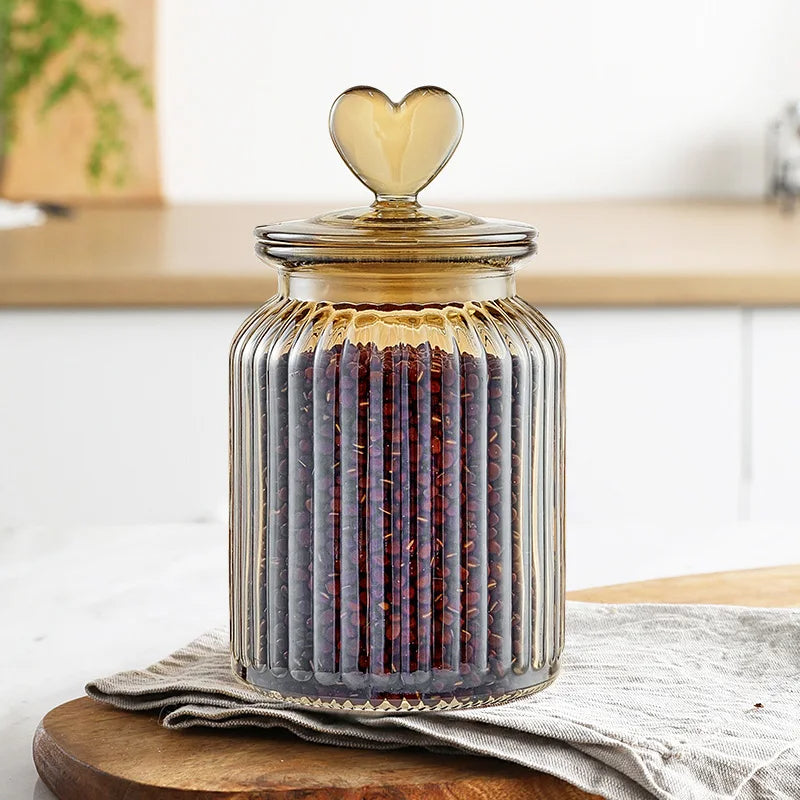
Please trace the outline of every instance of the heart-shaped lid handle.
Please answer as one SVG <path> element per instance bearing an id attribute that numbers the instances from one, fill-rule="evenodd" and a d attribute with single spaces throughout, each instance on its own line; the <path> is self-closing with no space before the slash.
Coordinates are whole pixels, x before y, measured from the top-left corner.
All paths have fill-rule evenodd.
<path id="1" fill-rule="evenodd" d="M 329 120 L 330 133 L 337 150 L 357 178 L 375 193 L 376 199 L 370 206 L 335 210 L 311 218 L 257 226 L 257 253 L 271 264 L 280 264 L 282 268 L 334 272 L 346 265 L 363 264 L 376 274 L 387 264 L 392 271 L 402 264 L 424 270 L 435 264 L 436 274 L 458 276 L 472 268 L 493 271 L 515 269 L 516 262 L 536 252 L 536 230 L 522 223 L 484 219 L 457 210 L 420 206 L 416 195 L 436 176 L 452 155 L 462 135 L 463 113 L 454 97 L 439 87 L 427 86 L 414 89 L 396 104 L 382 92 L 372 87 L 359 86 L 342 93 L 332 105 Z"/>
<path id="2" fill-rule="evenodd" d="M 463 116 L 459 104 L 451 94 L 440 88 L 431 86 L 419 87 L 409 93 L 397 104 L 376 88 L 361 86 L 349 89 L 338 97 L 331 108 L 329 122 L 330 134 L 340 155 L 359 180 L 375 193 L 378 202 L 415 202 L 417 194 L 437 175 L 452 155 L 461 138 L 463 127 Z"/>

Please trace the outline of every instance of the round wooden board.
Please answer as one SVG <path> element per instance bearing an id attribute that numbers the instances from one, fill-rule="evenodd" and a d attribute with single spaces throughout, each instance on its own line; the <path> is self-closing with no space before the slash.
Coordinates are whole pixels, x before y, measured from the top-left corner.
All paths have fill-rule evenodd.
<path id="1" fill-rule="evenodd" d="M 466 755 L 440 755 L 417 749 L 381 751 L 328 747 L 306 743 L 282 731 L 207 730 L 168 731 L 160 726 L 155 715 L 118 711 L 81 697 L 56 708 L 44 717 L 35 735 L 33 750 L 35 765 L 44 783 L 62 800 L 299 800 L 456 800 L 502 798 L 506 800 L 600 800 L 557 779 L 504 762 Z M 572 599 L 617 602 L 707 602 L 760 606 L 800 606 L 800 566 L 668 579 L 572 593 Z"/>

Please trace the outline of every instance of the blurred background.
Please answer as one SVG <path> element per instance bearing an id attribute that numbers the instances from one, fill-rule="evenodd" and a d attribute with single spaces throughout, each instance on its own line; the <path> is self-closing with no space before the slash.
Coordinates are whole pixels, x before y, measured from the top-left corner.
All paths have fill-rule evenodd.
<path id="1" fill-rule="evenodd" d="M 254 225 L 369 201 L 327 138 L 327 112 L 335 96 L 353 84 L 375 85 L 397 100 L 416 85 L 439 84 L 457 96 L 465 113 L 464 139 L 449 165 L 424 193 L 423 202 L 529 221 L 541 230 L 540 254 L 519 278 L 519 293 L 546 313 L 564 337 L 568 360 L 568 585 L 572 588 L 688 573 L 800 561 L 798 485 L 800 437 L 800 221 L 791 212 L 796 185 L 800 83 L 800 6 L 793 0 L 681 0 L 661 5 L 631 0 L 528 2 L 279 3 L 260 0 L 4 0 L 0 5 L 0 123 L 6 143 L 0 199 L 0 540 L 24 534 L 31 554 L 40 541 L 90 542 L 111 552 L 125 537 L 160 543 L 224 541 L 227 510 L 227 347 L 240 321 L 274 291 L 274 278 L 252 253 Z"/>

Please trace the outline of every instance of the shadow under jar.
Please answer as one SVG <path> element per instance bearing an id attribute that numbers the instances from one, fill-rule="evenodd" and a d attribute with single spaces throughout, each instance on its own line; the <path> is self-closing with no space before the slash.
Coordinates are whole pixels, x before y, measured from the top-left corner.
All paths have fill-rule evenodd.
<path id="1" fill-rule="evenodd" d="M 246 321 L 233 341 L 231 358 L 231 640 L 234 673 L 245 682 L 289 703 L 349 710 L 406 711 L 461 708 L 506 701 L 543 688 L 555 677 L 563 644 L 564 389 L 563 350 L 559 336 L 542 315 L 515 295 L 514 271 L 535 249 L 535 230 L 522 224 L 480 219 L 458 212 L 420 207 L 414 200 L 378 197 L 373 206 L 257 228 L 257 253 L 279 272 L 279 293 Z"/>

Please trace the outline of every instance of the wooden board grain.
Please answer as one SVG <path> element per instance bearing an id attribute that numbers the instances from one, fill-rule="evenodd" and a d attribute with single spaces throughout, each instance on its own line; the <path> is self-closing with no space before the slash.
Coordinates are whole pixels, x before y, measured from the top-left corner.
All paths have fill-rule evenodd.
<path id="1" fill-rule="evenodd" d="M 800 607 L 800 565 L 790 565 L 758 569 L 684 576 L 588 589 L 570 593 L 570 599 L 593 602 L 623 603 L 638 602 L 659 603 L 663 602 L 734 605 L 758 607 Z"/>
<path id="2" fill-rule="evenodd" d="M 276 799 L 397 800 L 456 800 L 502 798 L 509 800 L 583 800 L 588 796 L 554 778 L 542 776 L 533 782 L 527 769 L 491 759 L 468 756 L 444 756 L 412 748 L 390 751 L 361 750 L 309 744 L 281 731 L 250 732 L 246 731 L 217 732 L 205 730 L 169 731 L 161 727 L 154 715 L 128 713 L 104 707 L 84 697 L 56 708 L 44 718 L 34 740 L 34 758 L 41 777 L 61 800 L 171 800 L 175 798 L 242 800 Z"/>
<path id="3" fill-rule="evenodd" d="M 34 741 L 34 759 L 39 775 L 61 800 L 305 800 L 571 800 L 599 800 L 555 778 L 500 761 L 465 755 L 441 755 L 410 748 L 388 752 L 328 747 L 303 742 L 282 731 L 169 731 L 161 727 L 154 715 L 117 711 L 81 697 L 52 710 L 41 722 Z M 572 593 L 572 599 L 614 602 L 689 602 L 789 606 L 800 606 L 800 565 L 686 577 L 601 588 Z"/>
<path id="4" fill-rule="evenodd" d="M 72 56 L 69 49 L 52 63 L 46 72 L 44 81 L 37 81 L 19 99 L 18 132 L 4 165 L 2 194 L 12 199 L 50 201 L 72 204 L 136 202 L 158 203 L 161 195 L 156 111 L 144 107 L 134 92 L 126 88 L 115 89 L 114 93 L 125 119 L 125 138 L 129 145 L 130 165 L 126 181 L 118 187 L 109 179 L 95 185 L 87 178 L 86 161 L 95 128 L 94 112 L 83 96 L 73 94 L 42 117 L 40 109 L 45 87 L 59 75 Z M 130 63 L 143 69 L 148 85 L 155 88 L 155 26 L 156 0 L 85 0 L 90 9 L 115 12 L 123 23 L 119 48 Z"/>

